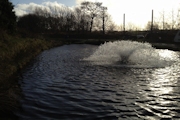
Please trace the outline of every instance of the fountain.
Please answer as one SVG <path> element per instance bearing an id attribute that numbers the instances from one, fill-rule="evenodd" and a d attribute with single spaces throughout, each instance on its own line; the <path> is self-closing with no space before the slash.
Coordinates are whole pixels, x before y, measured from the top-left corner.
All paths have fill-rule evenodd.
<path id="1" fill-rule="evenodd" d="M 133 41 L 125 41 L 123 40 L 121 41 L 107 42 L 99 46 L 95 52 L 93 54 L 86 58 L 84 58 L 84 60 L 93 62 L 94 64 L 101 65 L 112 65 L 114 64 L 124 66 L 124 65 L 133 67 L 131 66 L 152 67 L 164 67 L 172 64 L 175 61 L 171 58 L 176 56 L 172 54 L 175 52 L 168 50 L 160 50 L 153 48 L 151 44 L 149 43 L 144 43 Z"/>

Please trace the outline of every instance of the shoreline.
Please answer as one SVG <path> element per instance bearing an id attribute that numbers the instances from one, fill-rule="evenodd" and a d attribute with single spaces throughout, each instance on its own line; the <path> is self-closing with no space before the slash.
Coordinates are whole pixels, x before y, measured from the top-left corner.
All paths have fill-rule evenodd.
<path id="1" fill-rule="evenodd" d="M 100 45 L 106 42 L 120 41 L 122 40 L 114 39 L 65 39 L 62 41 L 66 40 L 66 44 L 89 44 L 96 45 Z M 174 42 L 170 43 L 156 42 L 150 42 L 142 39 L 140 40 L 130 40 L 133 41 L 142 42 L 142 43 L 146 42 L 151 44 L 152 46 L 153 47 L 157 49 L 166 49 L 176 51 L 180 51 L 180 43 L 176 43 Z"/>
<path id="2" fill-rule="evenodd" d="M 159 49 L 166 49 L 174 51 L 180 51 L 180 44 L 178 43 L 174 44 L 170 43 L 151 43 L 154 48 Z"/>
<path id="3" fill-rule="evenodd" d="M 21 108 L 20 107 L 19 100 L 20 100 L 22 95 L 20 86 L 18 82 L 20 78 L 21 74 L 21 72 L 33 59 L 43 51 L 54 47 L 63 45 L 61 41 L 46 40 L 42 39 L 21 38 L 16 38 L 11 36 L 7 38 L 6 42 L 0 41 L 0 46 L 2 46 L 0 53 L 0 69 L 0 111 L 1 111 L 0 115 L 0 119 L 6 120 L 14 120 L 18 119 L 14 112 Z"/>

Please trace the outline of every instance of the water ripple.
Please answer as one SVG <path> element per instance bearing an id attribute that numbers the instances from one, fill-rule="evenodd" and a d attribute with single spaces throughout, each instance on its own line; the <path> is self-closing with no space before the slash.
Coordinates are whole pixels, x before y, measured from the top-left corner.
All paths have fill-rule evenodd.
<path id="1" fill-rule="evenodd" d="M 96 50 L 98 46 L 86 45 L 66 45 L 61 47 L 55 48 L 44 52 L 36 58 L 34 62 L 23 72 L 23 78 L 20 82 L 24 97 L 21 101 L 22 109 L 16 113 L 19 117 L 20 120 L 29 119 L 37 120 L 42 119 L 47 119 L 60 120 L 58 119 L 77 120 L 83 119 L 90 120 L 94 119 L 113 120 L 123 119 L 134 120 L 141 120 L 148 119 L 146 120 L 169 119 L 180 119 L 180 94 L 179 92 L 180 84 L 179 80 L 180 76 L 180 64 L 176 63 L 175 65 L 159 68 L 134 67 L 126 66 L 120 67 L 113 65 L 95 65 L 88 61 L 81 61 L 86 57 Z"/>

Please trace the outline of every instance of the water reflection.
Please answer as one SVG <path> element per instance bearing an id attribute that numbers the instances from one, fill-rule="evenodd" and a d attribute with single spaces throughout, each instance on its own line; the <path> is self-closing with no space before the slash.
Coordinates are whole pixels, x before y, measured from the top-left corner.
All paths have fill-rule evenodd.
<path id="1" fill-rule="evenodd" d="M 153 72 L 152 76 L 152 80 L 151 80 L 149 85 L 148 85 L 151 90 L 153 91 L 155 96 L 161 96 L 159 95 L 169 94 L 173 93 L 173 87 L 177 82 L 177 77 L 174 75 L 173 70 L 172 68 L 168 67 L 167 68 L 157 69 Z"/>
<path id="2" fill-rule="evenodd" d="M 160 68 L 150 69 L 145 69 L 142 73 L 142 71 L 137 75 L 139 80 L 138 84 L 139 94 L 139 98 L 136 102 L 135 104 L 142 108 L 138 111 L 136 111 L 138 116 L 141 118 L 146 119 L 175 119 L 180 117 L 179 113 L 180 111 L 180 106 L 179 102 L 180 102 L 179 92 L 177 92 L 180 87 L 179 79 L 180 77 L 180 71 L 179 67 L 180 65 L 178 61 L 179 61 L 179 53 L 167 50 L 157 50 L 158 53 L 160 57 L 160 59 L 165 60 L 164 63 L 169 62 L 168 66 Z M 146 82 L 146 85 L 143 83 Z"/>
<path id="3" fill-rule="evenodd" d="M 143 106 L 143 108 L 155 116 L 159 118 L 166 118 L 170 119 L 178 116 L 177 110 L 178 110 L 180 106 L 179 105 L 177 100 L 176 102 L 176 98 L 178 98 L 178 95 L 175 94 L 175 88 L 179 86 L 177 86 L 178 79 L 177 70 L 175 70 L 175 68 L 171 66 L 171 67 L 162 68 L 156 69 L 153 71 L 152 71 L 151 75 L 148 79 L 149 81 L 147 85 L 148 92 L 146 93 L 144 97 L 147 97 L 144 99 L 150 100 L 152 100 L 147 102 L 143 105 L 141 105 L 141 107 Z"/>

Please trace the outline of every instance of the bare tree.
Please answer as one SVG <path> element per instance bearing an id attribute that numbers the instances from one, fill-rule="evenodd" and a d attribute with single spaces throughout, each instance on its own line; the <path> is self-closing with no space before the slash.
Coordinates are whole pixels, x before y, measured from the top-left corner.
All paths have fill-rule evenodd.
<path id="1" fill-rule="evenodd" d="M 75 7 L 75 11 L 74 9 L 76 23 L 75 29 L 79 32 L 80 30 L 80 23 L 82 14 L 81 9 L 77 7 L 76 9 Z"/>
<path id="2" fill-rule="evenodd" d="M 138 27 L 134 24 L 135 23 L 130 22 L 127 24 L 127 30 L 132 31 L 136 31 Z"/>
<path id="3" fill-rule="evenodd" d="M 149 21 L 146 26 L 147 31 L 148 30 L 152 30 L 150 29 L 155 30 L 159 30 L 159 25 L 155 22 L 154 21 L 153 28 L 151 28 L 152 26 L 151 25 L 151 21 Z"/>
<path id="4" fill-rule="evenodd" d="M 173 30 L 175 26 L 175 22 L 176 23 L 174 19 L 174 11 L 172 9 L 171 14 L 171 29 Z"/>
<path id="5" fill-rule="evenodd" d="M 48 28 L 49 30 L 49 23 L 48 19 L 51 15 L 50 11 L 47 10 L 47 8 L 36 7 L 34 10 L 33 12 L 32 10 L 32 14 L 33 14 L 39 17 L 40 21 L 39 20 L 38 26 L 41 28 L 41 32 L 45 32 Z"/>
<path id="6" fill-rule="evenodd" d="M 169 31 L 171 29 L 172 30 L 177 28 L 176 24 L 177 26 L 177 21 L 178 21 L 176 17 L 175 16 L 173 9 L 172 11 L 167 14 L 166 15 L 164 11 L 162 12 L 160 12 L 159 18 L 156 18 L 157 22 L 155 22 L 159 25 L 159 29 L 166 30 L 168 29 Z"/>
<path id="7" fill-rule="evenodd" d="M 165 12 L 163 11 L 164 12 L 160 12 L 159 18 L 157 19 L 159 27 L 160 27 L 160 29 L 164 30 L 165 28 L 165 21 L 166 23 L 165 18 Z"/>
<path id="8" fill-rule="evenodd" d="M 118 26 L 110 19 L 108 19 L 107 24 L 107 28 L 105 28 L 109 31 L 107 32 L 112 32 L 116 30 L 118 30 Z"/>
<path id="9" fill-rule="evenodd" d="M 81 9 L 84 9 L 87 15 L 88 14 L 89 15 L 91 20 L 90 23 L 90 32 L 92 32 L 93 22 L 94 22 L 94 18 L 97 17 L 101 7 L 102 3 L 98 2 L 91 2 L 85 1 L 87 2 L 82 2 L 81 5 Z"/>
<path id="10" fill-rule="evenodd" d="M 101 6 L 100 16 L 102 20 L 102 26 L 103 34 L 105 34 L 105 23 L 107 16 L 108 18 L 107 11 L 107 7 Z"/>
<path id="11" fill-rule="evenodd" d="M 77 9 L 76 7 L 74 12 L 75 16 L 75 21 L 76 27 L 75 27 L 78 32 L 80 31 L 84 32 L 89 30 L 89 20 L 90 16 L 89 15 L 85 13 L 84 9 L 80 9 L 78 6 Z"/>

